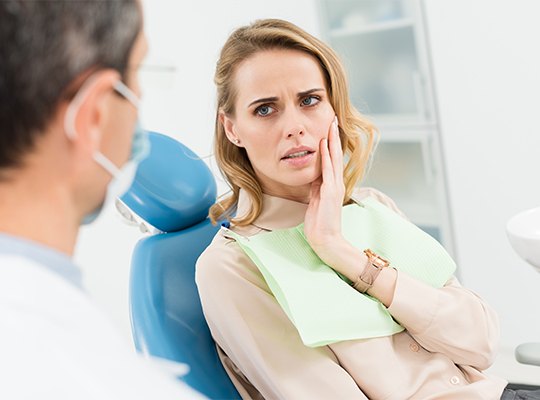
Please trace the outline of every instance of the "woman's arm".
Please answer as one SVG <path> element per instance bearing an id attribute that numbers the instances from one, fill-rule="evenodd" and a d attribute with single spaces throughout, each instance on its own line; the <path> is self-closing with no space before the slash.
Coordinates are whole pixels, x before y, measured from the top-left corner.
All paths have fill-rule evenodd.
<path id="1" fill-rule="evenodd" d="M 367 293 L 381 301 L 396 320 L 408 330 L 423 347 L 430 351 L 443 353 L 449 356 L 455 363 L 469 365 L 482 369 L 488 368 L 493 361 L 498 343 L 499 335 L 499 326 L 497 317 L 491 308 L 476 295 L 462 287 L 456 278 L 452 278 L 443 288 L 434 288 L 392 268 L 384 268 Z M 327 263 L 353 281 L 355 281 L 368 261 L 364 253 L 346 243 L 336 245 L 336 255 Z"/>
<path id="2" fill-rule="evenodd" d="M 378 299 L 388 308 L 390 312 L 428 351 L 446 353 L 455 363 L 470 365 L 483 370 L 490 365 L 493 359 L 499 336 L 498 320 L 494 312 L 477 296 L 460 286 L 456 279 L 451 279 L 444 288 L 434 288 L 398 272 L 392 268 L 384 268 L 367 293 Z M 326 264 L 355 282 L 363 271 L 368 261 L 365 254 L 351 245 L 341 234 L 341 211 L 344 193 L 342 151 L 336 124 L 330 128 L 328 140 L 322 140 L 320 146 L 322 174 L 322 179 L 313 184 L 311 200 L 306 215 L 304 227 L 306 237 L 313 249 Z M 397 212 L 395 204 L 385 196 L 375 191 L 370 194 Z"/>
<path id="3" fill-rule="evenodd" d="M 387 306 L 389 311 L 426 350 L 447 354 L 455 363 L 473 366 L 481 370 L 488 368 L 495 357 L 499 339 L 499 324 L 497 315 L 481 298 L 471 291 L 463 288 L 454 276 L 441 288 L 434 288 L 415 279 L 389 268 L 384 268 L 368 294 L 377 298 Z M 359 200 L 366 197 L 373 197 L 400 215 L 404 216 L 393 201 L 389 197 L 374 189 L 364 188 L 355 193 L 355 197 Z M 390 292 L 392 297 L 390 302 L 388 296 Z"/>
<path id="4" fill-rule="evenodd" d="M 345 189 L 343 177 L 343 154 L 339 134 L 337 117 L 329 128 L 328 139 L 322 139 L 319 145 L 322 176 L 312 184 L 310 199 L 304 222 L 304 232 L 311 247 L 325 263 L 354 282 L 358 279 L 368 261 L 367 256 L 361 251 L 350 244 L 342 235 L 341 220 L 341 215 Z M 393 269 L 386 268 L 381 273 L 372 288 L 370 294 L 377 298 L 387 307 L 391 304 L 397 275 Z"/>
<path id="5" fill-rule="evenodd" d="M 427 350 L 446 354 L 457 364 L 470 365 L 480 370 L 488 368 L 492 363 L 496 354 L 499 338 L 499 322 L 496 314 L 481 298 L 471 291 L 463 288 L 455 277 L 451 278 L 443 288 L 434 288 L 408 276 L 404 273 L 399 272 L 393 301 L 388 310 L 397 321 L 404 326 L 415 339 Z"/>

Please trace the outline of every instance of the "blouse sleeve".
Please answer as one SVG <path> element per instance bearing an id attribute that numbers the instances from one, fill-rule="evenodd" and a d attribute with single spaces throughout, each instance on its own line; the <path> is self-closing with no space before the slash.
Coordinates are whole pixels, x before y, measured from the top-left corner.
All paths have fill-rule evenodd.
<path id="1" fill-rule="evenodd" d="M 392 316 L 406 328 L 409 332 L 423 347 L 432 352 L 437 352 L 445 354 L 457 364 L 469 365 L 481 370 L 487 369 L 494 361 L 499 339 L 499 325 L 496 313 L 478 296 L 473 292 L 462 287 L 456 278 L 452 277 L 443 288 L 434 288 L 410 277 L 403 273 L 398 273 L 398 277 L 393 301 L 388 309 Z"/>
<path id="2" fill-rule="evenodd" d="M 499 323 L 496 313 L 475 293 L 462 287 L 457 278 L 453 277 L 441 288 L 434 288 L 415 279 L 399 271 L 393 301 L 388 310 L 395 319 L 425 348 L 430 351 L 446 354 L 456 364 L 469 365 L 481 370 L 488 368 L 492 363 L 496 354 L 499 338 Z M 403 216 L 401 212 L 390 198 L 377 190 L 366 188 L 355 194 L 361 198 L 371 196 Z"/>
<path id="3" fill-rule="evenodd" d="M 211 246 L 202 254 L 197 263 L 196 278 L 204 313 L 215 341 L 257 390 L 267 399 L 329 398 L 368 399 L 358 387 L 352 377 L 341 367 L 332 351 L 327 346 L 315 348 L 306 347 L 302 342 L 297 331 L 272 295 L 259 271 L 234 241 L 230 241 L 218 234 Z"/>

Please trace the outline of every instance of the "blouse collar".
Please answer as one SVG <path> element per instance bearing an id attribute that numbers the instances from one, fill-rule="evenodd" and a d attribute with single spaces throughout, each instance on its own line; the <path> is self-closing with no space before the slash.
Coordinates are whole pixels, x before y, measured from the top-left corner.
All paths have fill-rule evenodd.
<path id="1" fill-rule="evenodd" d="M 270 231 L 278 229 L 285 229 L 294 227 L 304 222 L 305 214 L 308 208 L 308 204 L 269 195 L 263 193 L 262 205 L 262 209 L 260 214 L 252 224 L 261 229 Z M 236 214 L 240 217 L 248 213 L 251 205 L 251 199 L 245 190 L 240 189 L 237 210 Z"/>

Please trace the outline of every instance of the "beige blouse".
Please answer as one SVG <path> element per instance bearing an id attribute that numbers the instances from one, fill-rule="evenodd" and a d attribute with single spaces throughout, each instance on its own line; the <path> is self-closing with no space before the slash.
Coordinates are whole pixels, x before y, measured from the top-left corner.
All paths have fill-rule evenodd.
<path id="1" fill-rule="evenodd" d="M 257 267 L 233 240 L 222 229 L 198 260 L 196 278 L 204 312 L 225 368 L 244 399 L 283 399 L 287 400 L 344 399 L 446 399 L 450 400 L 499 399 L 507 382 L 480 372 L 490 366 L 495 356 L 499 335 L 498 321 L 494 311 L 474 293 L 462 287 L 456 278 L 451 278 L 443 288 L 434 288 L 398 272 L 394 297 L 388 311 L 406 330 L 392 336 L 342 342 L 312 349 L 303 344 L 297 331 L 272 294 Z M 240 228 L 230 227 L 239 234 L 249 236 L 265 231 L 292 227 L 302 223 L 308 205 L 276 197 L 265 195 L 261 215 L 251 226 Z M 374 189 L 363 188 L 354 193 L 357 199 L 372 196 L 397 211 L 395 204 L 387 197 Z M 241 191 L 237 215 L 242 215 L 249 206 L 249 197 Z"/>

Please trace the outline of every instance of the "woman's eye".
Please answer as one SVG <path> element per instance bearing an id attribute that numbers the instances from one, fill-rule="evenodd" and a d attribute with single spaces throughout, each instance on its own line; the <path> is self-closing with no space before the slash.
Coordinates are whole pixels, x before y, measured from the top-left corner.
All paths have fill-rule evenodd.
<path id="1" fill-rule="evenodd" d="M 255 111 L 256 114 L 263 117 L 267 116 L 271 114 L 275 111 L 271 106 L 265 105 L 261 105 L 263 106 L 259 106 Z"/>
<path id="2" fill-rule="evenodd" d="M 304 106 L 313 106 L 320 102 L 320 99 L 316 96 L 307 96 L 309 97 L 306 97 L 301 101 L 301 105 Z"/>

